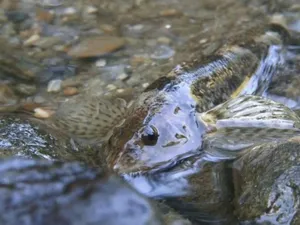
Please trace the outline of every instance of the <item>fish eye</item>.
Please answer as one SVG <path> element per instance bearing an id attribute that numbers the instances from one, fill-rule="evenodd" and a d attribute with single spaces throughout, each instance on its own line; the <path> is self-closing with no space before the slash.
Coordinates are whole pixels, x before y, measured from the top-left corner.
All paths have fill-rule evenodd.
<path id="1" fill-rule="evenodd" d="M 141 136 L 142 141 L 144 145 L 147 145 L 152 146 L 156 144 L 159 136 L 158 131 L 154 126 L 150 125 L 150 126 L 145 127 Z"/>

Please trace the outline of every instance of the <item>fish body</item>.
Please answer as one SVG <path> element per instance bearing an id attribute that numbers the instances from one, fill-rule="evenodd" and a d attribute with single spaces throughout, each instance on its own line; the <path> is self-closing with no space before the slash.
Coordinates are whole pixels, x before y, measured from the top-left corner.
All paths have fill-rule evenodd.
<path id="1" fill-rule="evenodd" d="M 169 167 L 186 158 L 199 153 L 202 148 L 218 142 L 215 138 L 221 133 L 215 131 L 216 126 L 206 121 L 208 115 L 212 115 L 219 110 L 215 110 L 206 115 L 206 119 L 201 118 L 201 114 L 227 101 L 245 95 L 264 95 L 265 92 L 278 65 L 284 64 L 285 47 L 290 38 L 289 32 L 280 22 L 276 21 L 266 27 L 252 30 L 241 36 L 235 37 L 209 57 L 203 57 L 195 63 L 184 63 L 178 66 L 165 76 L 155 81 L 131 104 L 126 104 L 120 100 L 111 102 L 97 98 L 86 99 L 70 104 L 63 104 L 53 117 L 54 123 L 62 130 L 68 131 L 72 137 L 81 138 L 87 140 L 104 140 L 103 156 L 110 168 L 122 174 L 129 174 L 159 170 Z M 229 122 L 223 121 L 223 128 L 237 122 L 237 117 L 232 121 L 228 115 Z M 236 104 L 226 104 L 222 107 L 229 106 L 235 108 Z M 280 113 L 292 113 L 287 108 Z M 225 108 L 229 113 L 234 111 L 229 108 Z M 270 120 L 264 124 L 271 125 Z M 274 120 L 283 118 L 278 116 Z M 276 108 L 272 102 L 271 107 Z M 226 135 L 219 136 L 224 139 Z"/>
<path id="2" fill-rule="evenodd" d="M 127 117 L 120 127 L 115 128 L 106 146 L 105 153 L 108 164 L 112 168 L 120 173 L 132 173 L 147 171 L 155 171 L 173 165 L 178 161 L 197 153 L 203 146 L 203 135 L 210 131 L 208 124 L 198 119 L 197 114 L 202 113 L 232 98 L 247 94 L 256 95 L 262 95 L 266 90 L 276 68 L 283 61 L 284 49 L 277 45 L 284 46 L 288 36 L 286 29 L 278 24 L 271 24 L 268 30 L 256 35 L 241 43 L 229 43 L 217 51 L 214 55 L 203 60 L 201 64 L 195 70 L 187 70 L 183 67 L 179 66 L 165 77 L 161 78 L 148 87 L 129 109 Z"/>

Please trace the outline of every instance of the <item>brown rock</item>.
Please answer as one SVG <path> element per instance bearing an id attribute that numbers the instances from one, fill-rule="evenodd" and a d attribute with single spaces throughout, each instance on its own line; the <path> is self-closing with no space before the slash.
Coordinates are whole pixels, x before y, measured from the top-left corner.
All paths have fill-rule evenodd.
<path id="1" fill-rule="evenodd" d="M 160 14 L 162 16 L 176 16 L 181 14 L 178 10 L 174 9 L 168 9 L 160 11 L 159 15 Z"/>
<path id="2" fill-rule="evenodd" d="M 45 10 L 38 8 L 36 10 L 36 17 L 39 21 L 43 21 L 49 23 L 51 23 L 52 22 L 54 18 L 54 14 L 51 13 Z"/>
<path id="3" fill-rule="evenodd" d="M 95 37 L 91 37 L 83 40 L 77 45 L 73 47 L 68 51 L 68 55 L 69 55 L 76 58 L 81 58 L 94 57 L 106 54 L 114 51 L 124 46 L 125 42 L 123 38 L 116 37 L 102 36 L 99 36 Z"/>
<path id="4" fill-rule="evenodd" d="M 78 89 L 75 87 L 66 87 L 63 91 L 64 95 L 67 96 L 71 96 L 75 95 L 79 93 Z"/>

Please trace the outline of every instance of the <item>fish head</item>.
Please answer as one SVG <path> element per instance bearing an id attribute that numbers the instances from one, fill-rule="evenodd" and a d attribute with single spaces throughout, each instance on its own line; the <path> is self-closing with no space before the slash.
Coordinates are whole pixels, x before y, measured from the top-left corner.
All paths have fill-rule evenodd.
<path id="1" fill-rule="evenodd" d="M 116 171 L 120 173 L 134 173 L 147 171 L 169 166 L 182 158 L 189 156 L 198 151 L 202 144 L 202 134 L 206 127 L 198 121 L 195 115 L 195 110 L 188 105 L 165 104 L 155 104 L 148 107 L 140 106 L 134 109 L 128 116 L 122 125 L 116 128 L 113 133 L 108 142 L 107 155 L 107 159 L 110 166 Z"/>

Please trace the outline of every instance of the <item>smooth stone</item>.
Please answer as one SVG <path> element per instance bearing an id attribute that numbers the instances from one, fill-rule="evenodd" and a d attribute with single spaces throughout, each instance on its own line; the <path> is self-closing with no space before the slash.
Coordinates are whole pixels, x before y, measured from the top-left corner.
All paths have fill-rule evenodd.
<path id="1" fill-rule="evenodd" d="M 74 46 L 68 51 L 68 55 L 72 57 L 78 58 L 82 58 L 95 57 L 110 53 L 124 46 L 125 42 L 123 38 L 116 37 L 102 36 L 96 36 L 98 37 L 93 37 L 87 38 L 83 40 L 78 44 Z"/>
<path id="2" fill-rule="evenodd" d="M 91 169 L 79 163 L 65 163 L 42 160 L 22 159 L 1 160 L 0 175 L 0 221 L 2 225 L 54 225 L 90 225 L 94 224 L 109 225 L 130 225 L 134 224 L 145 225 L 162 225 L 161 216 L 151 201 L 135 191 L 120 178 L 114 175 L 111 175 L 101 170 Z"/>

